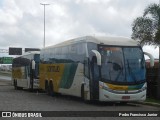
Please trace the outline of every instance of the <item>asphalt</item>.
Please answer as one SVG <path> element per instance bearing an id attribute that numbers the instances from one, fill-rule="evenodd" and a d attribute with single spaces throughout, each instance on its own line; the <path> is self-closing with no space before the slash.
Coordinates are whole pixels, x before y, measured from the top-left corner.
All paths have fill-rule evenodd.
<path id="1" fill-rule="evenodd" d="M 132 103 L 137 104 L 147 105 L 151 106 L 160 107 L 160 104 L 159 103 L 151 102 L 134 102 Z M 8 86 L 13 85 L 10 83 L 12 82 L 4 79 L 0 79 L 0 86 Z"/>

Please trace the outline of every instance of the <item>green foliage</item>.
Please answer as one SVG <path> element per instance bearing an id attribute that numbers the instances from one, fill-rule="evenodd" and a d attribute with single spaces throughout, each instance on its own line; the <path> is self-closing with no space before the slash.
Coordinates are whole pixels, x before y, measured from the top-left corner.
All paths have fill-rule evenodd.
<path id="1" fill-rule="evenodd" d="M 151 98 L 148 98 L 147 97 L 146 102 L 156 103 L 160 104 L 160 100 L 155 99 Z"/>
<path id="2" fill-rule="evenodd" d="M 149 44 L 160 45 L 160 5 L 154 4 L 150 4 L 144 11 L 144 13 L 142 17 L 139 17 L 134 20 L 132 26 L 132 32 L 133 32 L 131 37 L 136 40 L 138 39 L 143 44 Z"/>

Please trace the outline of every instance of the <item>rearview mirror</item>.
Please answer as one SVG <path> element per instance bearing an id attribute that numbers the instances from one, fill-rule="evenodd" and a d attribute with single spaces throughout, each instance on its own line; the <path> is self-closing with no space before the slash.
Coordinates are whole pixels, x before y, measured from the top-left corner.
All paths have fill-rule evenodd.
<path id="1" fill-rule="evenodd" d="M 35 62 L 36 61 L 32 60 L 32 68 L 34 71 L 35 67 Z"/>
<path id="2" fill-rule="evenodd" d="M 96 50 L 92 50 L 92 51 L 95 55 L 97 59 L 97 65 L 101 66 L 101 54 Z"/>

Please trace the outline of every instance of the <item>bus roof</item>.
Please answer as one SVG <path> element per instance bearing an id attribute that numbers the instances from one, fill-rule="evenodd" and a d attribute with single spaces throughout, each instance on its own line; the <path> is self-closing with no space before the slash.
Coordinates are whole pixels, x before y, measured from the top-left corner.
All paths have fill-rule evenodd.
<path id="1" fill-rule="evenodd" d="M 116 37 L 100 36 L 83 36 L 85 37 L 81 37 L 65 41 L 58 44 L 47 47 L 45 48 L 49 48 L 56 47 L 65 46 L 67 45 L 76 43 L 81 42 L 92 42 L 98 44 L 108 45 L 123 46 L 139 46 L 139 43 L 136 41 L 132 39 L 124 37 Z"/>

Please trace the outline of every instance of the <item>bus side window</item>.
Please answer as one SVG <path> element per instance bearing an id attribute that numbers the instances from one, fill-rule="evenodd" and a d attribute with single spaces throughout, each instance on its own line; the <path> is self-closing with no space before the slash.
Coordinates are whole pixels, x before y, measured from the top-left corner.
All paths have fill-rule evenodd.
<path id="1" fill-rule="evenodd" d="M 84 75 L 89 78 L 90 78 L 90 75 L 89 72 L 90 74 L 89 69 L 89 58 L 85 58 L 84 63 Z"/>

